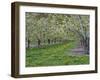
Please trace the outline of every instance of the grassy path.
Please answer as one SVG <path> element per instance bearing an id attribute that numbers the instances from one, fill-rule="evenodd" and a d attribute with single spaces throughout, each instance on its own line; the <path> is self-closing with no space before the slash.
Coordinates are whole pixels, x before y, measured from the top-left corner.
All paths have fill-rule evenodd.
<path id="1" fill-rule="evenodd" d="M 75 42 L 69 42 L 67 43 L 59 44 L 48 46 L 44 48 L 37 48 L 27 49 L 26 52 L 26 65 L 27 67 L 42 66 L 49 66 L 64 65 L 71 65 L 84 64 L 88 64 L 89 62 L 89 56 L 84 56 L 86 55 L 80 56 L 70 56 L 66 54 L 70 54 L 70 49 L 74 48 L 75 46 Z"/>

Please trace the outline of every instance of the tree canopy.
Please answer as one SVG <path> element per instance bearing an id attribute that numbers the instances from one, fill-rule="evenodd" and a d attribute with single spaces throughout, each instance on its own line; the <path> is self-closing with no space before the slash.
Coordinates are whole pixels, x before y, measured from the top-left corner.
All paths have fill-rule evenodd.
<path id="1" fill-rule="evenodd" d="M 75 40 L 80 42 L 81 46 L 83 46 L 88 53 L 89 49 L 89 15 L 82 15 L 66 14 L 62 14 L 46 13 L 40 13 L 26 12 L 26 46 L 27 48 L 32 47 L 40 47 L 46 45 L 61 43 L 62 43 L 69 40 Z"/>

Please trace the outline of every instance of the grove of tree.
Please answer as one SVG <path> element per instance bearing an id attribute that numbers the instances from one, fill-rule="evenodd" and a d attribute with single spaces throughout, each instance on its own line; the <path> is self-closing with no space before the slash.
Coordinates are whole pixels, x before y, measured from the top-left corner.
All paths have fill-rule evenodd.
<path id="1" fill-rule="evenodd" d="M 67 14 L 61 14 L 45 13 L 40 13 L 26 12 L 26 40 L 26 48 L 31 48 L 38 47 L 38 48 L 48 45 L 58 44 L 63 43 L 69 41 L 75 41 L 77 42 L 83 47 L 87 54 L 89 54 L 89 38 L 90 40 L 89 33 L 89 15 L 83 15 Z"/>

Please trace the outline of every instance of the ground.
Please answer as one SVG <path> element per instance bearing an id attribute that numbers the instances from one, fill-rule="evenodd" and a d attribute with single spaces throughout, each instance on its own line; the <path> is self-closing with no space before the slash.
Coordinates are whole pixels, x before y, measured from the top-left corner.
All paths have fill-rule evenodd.
<path id="1" fill-rule="evenodd" d="M 72 41 L 68 42 L 67 42 L 59 44 L 52 45 L 41 48 L 36 48 L 26 49 L 26 67 L 30 67 L 41 66 L 52 66 L 67 65 L 76 65 L 85 64 L 89 64 L 89 55 L 86 54 L 82 52 L 82 54 L 78 52 L 77 53 L 76 42 Z M 80 51 L 80 48 L 79 49 Z"/>

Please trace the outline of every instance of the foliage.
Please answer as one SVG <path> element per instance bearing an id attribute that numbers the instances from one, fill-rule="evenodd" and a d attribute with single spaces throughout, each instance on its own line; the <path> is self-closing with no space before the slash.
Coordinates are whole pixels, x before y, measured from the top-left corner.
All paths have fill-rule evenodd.
<path id="1" fill-rule="evenodd" d="M 26 47 L 40 47 L 46 45 L 54 44 L 59 43 L 63 43 L 64 41 L 71 40 L 78 40 L 80 42 L 81 46 L 83 46 L 85 50 L 86 50 L 88 54 L 89 52 L 89 16 L 87 15 L 77 15 L 65 14 L 61 14 L 45 13 L 38 13 L 26 12 Z"/>

